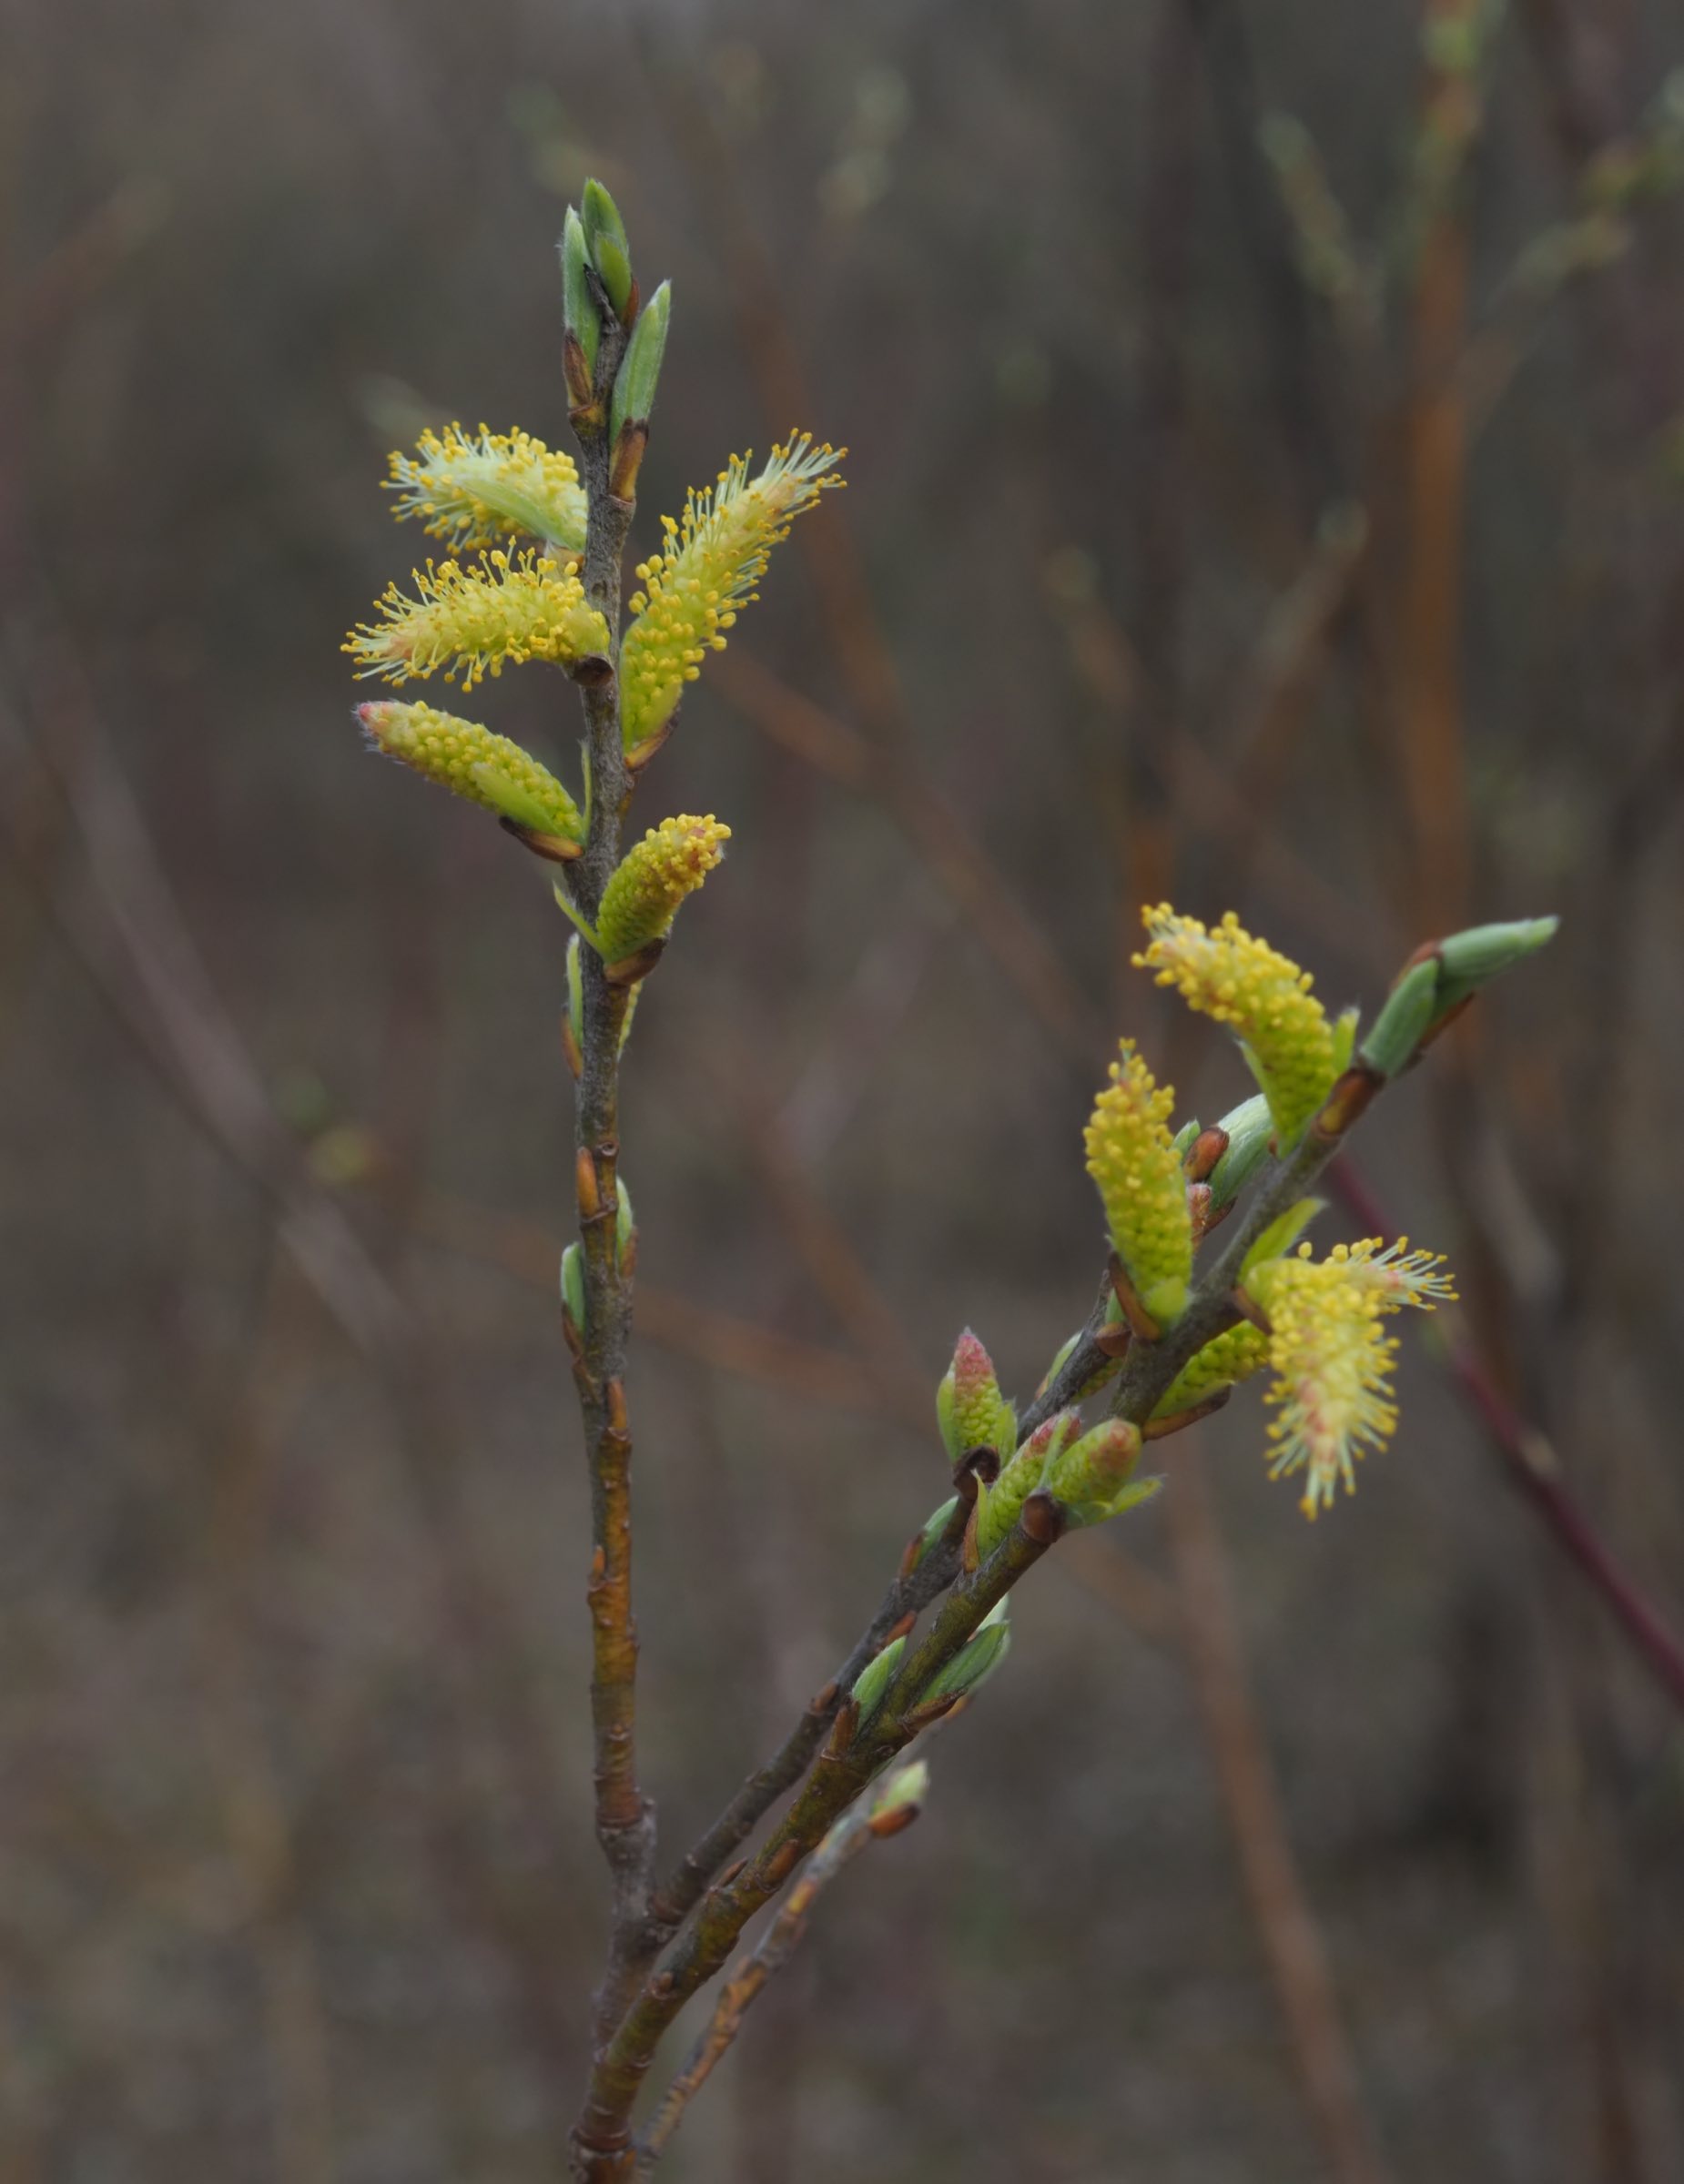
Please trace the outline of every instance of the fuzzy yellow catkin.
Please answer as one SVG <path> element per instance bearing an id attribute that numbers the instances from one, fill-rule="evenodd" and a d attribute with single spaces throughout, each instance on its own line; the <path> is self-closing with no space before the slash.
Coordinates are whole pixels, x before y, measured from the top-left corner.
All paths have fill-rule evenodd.
<path id="1" fill-rule="evenodd" d="M 1302 1506 L 1309 1518 L 1332 1502 L 1340 1483 L 1354 1491 L 1354 1462 L 1367 1449 L 1384 1446 L 1396 1427 L 1389 1374 L 1398 1346 L 1381 1326 L 1386 1309 L 1376 1285 L 1354 1277 L 1349 1262 L 1331 1259 L 1317 1263 L 1303 1256 L 1271 1261 L 1248 1275 L 1246 1287 L 1270 1320 L 1269 1361 L 1275 1377 L 1266 1400 L 1278 1412 L 1269 1430 L 1272 1451 L 1271 1476 L 1304 1471 Z"/>
<path id="2" fill-rule="evenodd" d="M 471 688 L 488 672 L 496 678 L 505 663 L 542 660 L 569 664 L 608 649 L 608 632 L 602 614 L 586 605 L 582 584 L 551 560 L 528 550 L 512 557 L 494 550 L 481 565 L 449 561 L 412 572 L 418 596 L 411 599 L 392 583 L 376 604 L 383 621 L 357 626 L 341 648 L 358 662 L 358 674 L 399 683 L 444 671 L 445 680 Z"/>
<path id="3" fill-rule="evenodd" d="M 632 848 L 612 875 L 604 890 L 597 919 L 597 945 L 605 962 L 625 961 L 667 933 L 678 908 L 720 862 L 731 830 L 712 816 L 681 815 L 664 820 Z"/>
<path id="4" fill-rule="evenodd" d="M 1162 1326 L 1172 1322 L 1185 1306 L 1192 1264 L 1192 1238 L 1183 1168 L 1167 1126 L 1173 1106 L 1173 1090 L 1157 1087 L 1147 1066 L 1131 1041 L 1124 1039 L 1108 1087 L 1101 1092 L 1085 1131 L 1088 1171 L 1097 1185 L 1113 1244 L 1145 1310 Z"/>
<path id="5" fill-rule="evenodd" d="M 1246 1044 L 1283 1148 L 1295 1142 L 1330 1090 L 1337 1072 L 1334 1028 L 1312 990 L 1311 976 L 1281 953 L 1247 932 L 1232 911 L 1212 929 L 1163 904 L 1142 913 L 1150 944 L 1132 962 L 1157 974 L 1157 984 L 1174 987 L 1193 1008 L 1233 1028 Z"/>
<path id="6" fill-rule="evenodd" d="M 479 724 L 420 703 L 368 702 L 358 708 L 358 718 L 377 747 L 452 793 L 540 833 L 582 840 L 583 828 L 581 814 L 563 784 L 519 744 Z"/>
<path id="7" fill-rule="evenodd" d="M 522 533 L 577 553 L 583 552 L 587 501 L 573 460 L 519 429 L 493 435 L 482 423 L 474 436 L 454 422 L 440 432 L 428 430 L 420 436 L 417 456 L 393 451 L 386 490 L 400 495 L 392 511 L 398 520 L 421 520 L 428 534 L 444 541 L 457 552 L 492 546 Z"/>
<path id="8" fill-rule="evenodd" d="M 712 488 L 689 492 L 681 520 L 663 517 L 664 547 L 635 569 L 642 588 L 632 598 L 619 669 L 624 742 L 629 751 L 661 732 L 675 707 L 685 683 L 696 679 L 707 651 L 722 650 L 739 608 L 757 596 L 752 588 L 765 571 L 771 549 L 786 535 L 793 518 L 814 506 L 822 491 L 843 482 L 833 471 L 845 451 L 814 444 L 809 435 L 798 434 L 773 450 L 760 473 L 750 479 L 746 457 L 733 457 Z"/>

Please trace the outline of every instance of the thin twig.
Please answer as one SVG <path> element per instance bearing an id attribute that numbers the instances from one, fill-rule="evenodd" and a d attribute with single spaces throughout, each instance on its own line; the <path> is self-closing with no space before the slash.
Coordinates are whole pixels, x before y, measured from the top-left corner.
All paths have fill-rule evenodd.
<path id="1" fill-rule="evenodd" d="M 918 1729 L 919 1696 L 975 1633 L 983 1618 L 1056 1541 L 1064 1522 L 1056 1503 L 1036 1493 L 1004 1542 L 979 1569 L 957 1580 L 922 1643 L 908 1648 L 867 1734 L 857 1736 L 838 1694 L 833 1730 L 799 1798 L 743 1870 L 714 1886 L 668 1960 L 647 1980 L 597 2061 L 586 2111 L 592 2133 L 609 2144 L 627 2130 L 630 2114 L 662 2037 L 688 1997 L 722 1968 L 744 1927 L 817 1845 L 838 1814 Z M 1156 1343 L 1132 1343 L 1115 1384 L 1111 1414 L 1143 1425 L 1191 1356 L 1235 1320 L 1233 1298 L 1246 1255 L 1265 1228 L 1305 1194 L 1380 1087 L 1359 1068 L 1342 1077 L 1293 1152 L 1267 1171 L 1246 1214 L 1231 1225 L 1224 1248 L 1200 1279 L 1182 1318 Z M 1057 1379 L 1027 1411 L 1020 1429 L 1030 1433 L 1090 1377 L 1103 1355 L 1092 1339 L 1099 1315 Z"/>
<path id="2" fill-rule="evenodd" d="M 596 1833 L 613 1883 L 608 1961 L 596 1998 L 595 2037 L 605 2039 L 654 1959 L 644 1936 L 655 1853 L 655 1810 L 639 1788 L 635 1751 L 637 1639 L 632 1604 L 631 1433 L 624 1381 L 631 1323 L 632 1278 L 618 1236 L 618 1066 L 630 989 L 610 982 L 595 949 L 582 947 L 582 1068 L 575 1103 L 576 1183 L 586 1310 L 573 1360 L 591 1481 L 593 1545 L 587 1593 L 593 1640 L 592 1696 Z M 624 547 L 634 507 L 611 488 L 612 449 L 603 418 L 627 339 L 616 315 L 605 310 L 596 361 L 594 416 L 576 419 L 588 516 L 582 577 L 587 600 L 607 623 L 609 657 L 617 659 Z M 623 818 L 633 787 L 623 748 L 617 676 L 581 687 L 588 743 L 590 824 L 583 854 L 569 870 L 568 885 L 578 909 L 593 919 L 618 861 Z M 631 2175 L 626 2134 L 604 2134 L 586 2114 L 573 2128 L 576 2171 L 599 2184 Z"/>
<path id="3" fill-rule="evenodd" d="M 727 1976 L 708 2022 L 667 2090 L 643 2139 L 643 2171 L 651 2171 L 693 2099 L 737 2037 L 747 2011 L 771 1979 L 786 1966 L 806 1931 L 817 1898 L 868 1845 L 886 1830 L 875 1823 L 877 1800 L 855 1805 L 830 1828 L 760 1942 Z M 904 1805 L 896 1808 L 894 1833 L 916 1816 L 917 1805 Z"/>
<path id="4" fill-rule="evenodd" d="M 709 1881 L 750 1835 L 776 1801 L 806 1774 L 854 1683 L 908 1615 L 921 1613 L 951 1582 L 958 1570 L 957 1549 L 937 1547 L 913 1570 L 896 1577 L 878 1609 L 832 1679 L 817 1694 L 778 1750 L 749 1777 L 656 1894 L 651 1918 L 662 1946 L 674 1936 L 705 1892 Z"/>

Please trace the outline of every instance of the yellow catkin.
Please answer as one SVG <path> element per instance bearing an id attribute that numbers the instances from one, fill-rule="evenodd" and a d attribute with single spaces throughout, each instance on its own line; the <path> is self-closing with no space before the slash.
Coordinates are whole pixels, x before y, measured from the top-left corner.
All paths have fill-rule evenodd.
<path id="1" fill-rule="evenodd" d="M 583 830 L 581 814 L 563 784 L 518 743 L 479 724 L 422 703 L 388 701 L 368 703 L 358 708 L 358 716 L 371 741 L 383 752 L 458 795 L 537 831 L 581 841 Z"/>
<path id="2" fill-rule="evenodd" d="M 1173 1106 L 1173 1090 L 1157 1087 L 1148 1067 L 1131 1040 L 1123 1040 L 1108 1087 L 1101 1092 L 1085 1131 L 1088 1170 L 1098 1188 L 1113 1245 L 1145 1309 L 1162 1324 L 1169 1324 L 1185 1306 L 1192 1263 L 1192 1239 L 1183 1169 L 1167 1126 Z"/>
<path id="3" fill-rule="evenodd" d="M 607 650 L 608 633 L 602 615 L 586 605 L 581 582 L 553 561 L 528 551 L 512 557 L 495 550 L 480 565 L 449 561 L 412 572 L 418 596 L 411 599 L 392 583 L 376 605 L 384 620 L 352 631 L 342 648 L 358 662 L 358 674 L 399 683 L 444 671 L 445 679 L 470 689 L 488 672 L 495 678 L 506 663 L 539 659 L 566 664 Z"/>
<path id="4" fill-rule="evenodd" d="M 1278 1412 L 1270 1429 L 1272 1477 L 1304 1471 L 1303 1508 L 1309 1518 L 1333 1502 L 1340 1482 L 1354 1491 L 1354 1461 L 1369 1448 L 1382 1447 L 1395 1429 L 1397 1412 L 1391 1398 L 1390 1370 L 1398 1345 L 1382 1328 L 1385 1309 L 1376 1285 L 1355 1278 L 1349 1261 L 1294 1258 L 1271 1261 L 1247 1277 L 1247 1287 L 1270 1320 L 1269 1361 L 1276 1377 L 1266 1400 Z"/>
<path id="5" fill-rule="evenodd" d="M 605 962 L 627 959 L 667 933 L 677 909 L 720 862 L 731 830 L 711 816 L 681 815 L 664 820 L 631 849 L 611 877 L 604 893 L 597 922 L 598 945 Z"/>
<path id="6" fill-rule="evenodd" d="M 1157 974 L 1157 984 L 1176 988 L 1190 1006 L 1235 1030 L 1249 1050 L 1283 1145 L 1293 1144 L 1326 1096 L 1337 1073 L 1334 1029 L 1312 991 L 1312 978 L 1288 958 L 1243 929 L 1232 911 L 1212 929 L 1165 905 L 1143 912 L 1150 944 L 1132 962 Z"/>
<path id="7" fill-rule="evenodd" d="M 659 733 L 669 719 L 686 682 L 696 679 L 707 651 L 722 650 L 739 608 L 757 596 L 752 588 L 765 571 L 771 548 L 785 537 L 794 518 L 815 505 L 822 490 L 843 483 L 832 468 L 845 454 L 800 433 L 774 450 L 758 476 L 749 478 L 746 457 L 733 457 L 712 488 L 689 493 L 681 521 L 663 517 L 664 546 L 635 570 L 642 588 L 631 600 L 619 672 L 624 740 L 629 750 Z"/>
<path id="8" fill-rule="evenodd" d="M 482 423 L 474 436 L 454 422 L 441 433 L 429 430 L 421 435 L 416 457 L 393 451 L 386 490 L 400 495 L 392 511 L 398 520 L 420 520 L 430 535 L 445 541 L 455 552 L 491 547 L 522 533 L 580 554 L 585 542 L 586 499 L 573 461 L 521 430 L 493 435 Z"/>
<path id="9" fill-rule="evenodd" d="M 1254 1375 L 1269 1362 L 1269 1339 L 1251 1322 L 1243 1322 L 1217 1337 L 1194 1354 L 1158 1405 L 1153 1415 L 1165 1418 L 1192 1408 L 1222 1388 L 1232 1386 Z"/>

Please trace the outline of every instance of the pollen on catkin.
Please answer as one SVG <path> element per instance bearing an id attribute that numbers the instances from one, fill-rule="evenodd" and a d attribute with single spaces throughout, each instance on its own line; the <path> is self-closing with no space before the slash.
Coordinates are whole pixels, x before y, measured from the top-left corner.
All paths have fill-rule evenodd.
<path id="1" fill-rule="evenodd" d="M 454 422 L 439 433 L 429 429 L 421 435 L 416 457 L 395 451 L 389 458 L 391 474 L 384 489 L 400 496 L 392 511 L 397 520 L 421 519 L 428 535 L 446 541 L 454 552 L 488 548 L 513 536 L 527 535 L 582 554 L 585 537 L 586 500 L 573 460 L 519 429 L 493 435 L 482 423 L 474 436 Z"/>
<path id="2" fill-rule="evenodd" d="M 1098 1188 L 1113 1245 L 1146 1311 L 1162 1326 L 1172 1321 L 1185 1306 L 1192 1264 L 1192 1238 L 1183 1168 L 1167 1126 L 1173 1106 L 1173 1090 L 1159 1087 L 1131 1040 L 1124 1039 L 1108 1087 L 1100 1093 L 1085 1132 L 1088 1170 Z"/>
<path id="3" fill-rule="evenodd" d="M 1281 953 L 1245 931 L 1230 911 L 1213 930 L 1163 904 L 1143 912 L 1150 945 L 1132 959 L 1136 966 L 1156 971 L 1158 985 L 1175 987 L 1191 1006 L 1235 1030 L 1244 1044 L 1283 1148 L 1294 1143 L 1330 1090 L 1337 1072 L 1334 1026 L 1311 992 L 1312 977 Z"/>
<path id="4" fill-rule="evenodd" d="M 584 830 L 581 814 L 563 784 L 518 743 L 479 724 L 421 703 L 368 702 L 357 709 L 361 726 L 379 749 L 458 795 L 541 833 L 581 840 Z"/>
<path id="5" fill-rule="evenodd" d="M 624 741 L 630 750 L 659 733 L 670 717 L 686 682 L 697 679 L 706 652 L 723 650 L 738 609 L 757 596 L 752 588 L 764 573 L 772 547 L 786 536 L 792 519 L 815 505 L 823 490 L 844 482 L 833 470 L 846 450 L 814 445 L 809 434 L 798 434 L 773 450 L 758 476 L 748 478 L 747 457 L 733 457 L 712 488 L 689 492 L 681 520 L 663 517 L 664 548 L 635 569 L 642 588 L 629 600 L 630 625 L 624 640 L 619 672 Z"/>
<path id="6" fill-rule="evenodd" d="M 1272 1477 L 1304 1471 L 1302 1507 L 1309 1518 L 1333 1501 L 1342 1480 L 1348 1492 L 1354 1490 L 1354 1461 L 1369 1448 L 1383 1447 L 1397 1425 L 1389 1373 L 1399 1345 L 1381 1326 L 1386 1308 L 1375 1283 L 1354 1279 L 1350 1261 L 1332 1259 L 1318 1263 L 1302 1256 L 1271 1261 L 1247 1277 L 1247 1288 L 1270 1319 L 1269 1361 L 1276 1377 L 1265 1400 L 1278 1411 L 1269 1430 Z"/>
<path id="7" fill-rule="evenodd" d="M 597 944 L 604 961 L 611 963 L 626 960 L 667 933 L 678 908 L 721 861 L 731 829 L 711 816 L 679 815 L 663 821 L 631 849 L 612 875 L 603 894 L 597 922 Z"/>
<path id="8" fill-rule="evenodd" d="M 448 561 L 411 572 L 418 596 L 411 599 L 392 583 L 376 604 L 383 621 L 358 625 L 341 647 L 358 662 L 358 674 L 400 683 L 443 670 L 448 682 L 461 675 L 463 689 L 471 688 L 488 672 L 495 678 L 505 663 L 537 659 L 567 664 L 608 649 L 608 633 L 602 614 L 587 606 L 580 581 L 530 549 L 513 556 L 493 550 L 480 565 Z"/>

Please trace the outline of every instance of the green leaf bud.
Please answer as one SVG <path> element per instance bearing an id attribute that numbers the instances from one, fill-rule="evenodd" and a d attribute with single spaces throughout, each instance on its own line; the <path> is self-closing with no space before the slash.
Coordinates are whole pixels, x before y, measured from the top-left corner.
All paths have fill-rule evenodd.
<path id="1" fill-rule="evenodd" d="M 585 361 L 586 399 L 589 391 L 588 383 L 594 372 L 601 335 L 600 313 L 587 277 L 589 255 L 583 225 L 577 211 L 571 205 L 567 209 L 560 251 L 563 287 L 564 320 L 566 331 L 578 341 Z M 577 399 L 580 389 L 571 389 Z"/>
<path id="2" fill-rule="evenodd" d="M 617 1208 L 616 1213 L 616 1251 L 621 1271 L 629 1274 L 634 1262 L 636 1231 L 634 1216 L 629 1193 L 623 1180 L 616 1175 Z"/>
<path id="3" fill-rule="evenodd" d="M 1364 1064 L 1386 1081 L 1395 1077 L 1412 1060 L 1436 1010 L 1441 966 L 1430 956 L 1413 965 L 1398 979 L 1363 1042 L 1361 1052 Z"/>
<path id="4" fill-rule="evenodd" d="M 583 1342 L 586 1327 L 586 1310 L 583 1259 L 581 1245 L 575 1241 L 568 1244 L 563 1252 L 561 1263 L 561 1291 L 563 1312 L 573 1333 Z"/>
<path id="5" fill-rule="evenodd" d="M 624 424 L 646 423 L 652 412 L 667 335 L 671 301 L 671 281 L 663 281 L 639 314 L 615 380 L 611 405 L 610 439 L 617 439 Z"/>
<path id="6" fill-rule="evenodd" d="M 898 1769 L 875 1795 L 870 1808 L 871 1821 L 878 1823 L 922 1805 L 928 1794 L 929 1783 L 929 1770 L 927 1763 L 920 1760 Z"/>
<path id="7" fill-rule="evenodd" d="M 583 1042 L 583 995 L 580 935 L 576 930 L 569 937 L 566 953 L 566 968 L 568 993 L 568 1022 L 576 1052 L 582 1054 Z M 620 1051 L 624 1051 L 631 1032 L 643 988 L 639 985 L 633 987 L 628 996 L 620 1034 Z M 558 891 L 557 901 L 563 900 Z"/>
<path id="8" fill-rule="evenodd" d="M 582 1052 L 583 1038 L 583 1004 L 581 953 L 581 936 L 575 932 L 569 936 L 566 954 L 566 967 L 568 992 L 568 1021 L 576 1047 Z"/>
<path id="9" fill-rule="evenodd" d="M 851 1695 L 858 1707 L 861 1724 L 867 1723 L 875 1713 L 904 1653 L 907 1641 L 904 1634 L 895 1639 L 874 1656 L 854 1685 Z"/>
<path id="10" fill-rule="evenodd" d="M 1314 1217 L 1324 1208 L 1326 1200 L 1313 1197 L 1307 1197 L 1298 1200 L 1264 1228 L 1245 1255 L 1241 1274 L 1242 1282 L 1255 1267 L 1282 1256 L 1294 1245 Z"/>
<path id="11" fill-rule="evenodd" d="M 1082 1340 L 1082 1330 L 1077 1330 L 1061 1344 L 1050 1362 L 1037 1391 L 1039 1395 L 1053 1382 Z"/>
<path id="12" fill-rule="evenodd" d="M 939 1699 L 967 1697 L 1002 1663 L 1010 1645 L 1007 1598 L 1002 1598 L 957 1654 L 934 1676 L 918 1697 L 919 1707 Z"/>
<path id="13" fill-rule="evenodd" d="M 910 1566 L 917 1569 L 945 1532 L 958 1506 L 959 1497 L 956 1493 L 948 1497 L 932 1513 L 924 1526 L 917 1546 L 910 1555 Z"/>
<path id="14" fill-rule="evenodd" d="M 1261 1094 L 1247 1099 L 1222 1118 L 1217 1127 L 1228 1133 L 1229 1144 L 1209 1178 L 1213 1211 L 1232 1203 L 1268 1156 L 1273 1124 L 1267 1099 Z"/>
<path id="15" fill-rule="evenodd" d="M 616 311 L 624 314 L 630 299 L 633 283 L 629 246 L 624 223 L 614 199 L 604 185 L 593 177 L 586 180 L 582 196 L 582 217 L 584 238 L 589 256 Z"/>
<path id="16" fill-rule="evenodd" d="M 1439 1016 L 1494 977 L 1548 943 L 1558 928 L 1559 919 L 1553 915 L 1537 919 L 1484 925 L 1451 935 L 1439 942 L 1436 952 L 1440 964 L 1437 998 Z"/>

